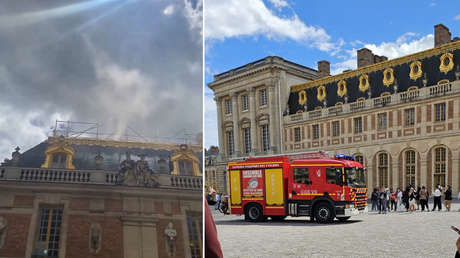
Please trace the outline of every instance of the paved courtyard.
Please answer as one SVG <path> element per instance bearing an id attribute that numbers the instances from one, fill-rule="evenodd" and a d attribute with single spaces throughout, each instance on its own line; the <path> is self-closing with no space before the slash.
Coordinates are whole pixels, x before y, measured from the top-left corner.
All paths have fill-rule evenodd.
<path id="1" fill-rule="evenodd" d="M 383 215 L 372 212 L 353 217 L 349 221 L 323 225 L 312 222 L 306 217 L 296 218 L 288 217 L 285 221 L 279 222 L 270 221 L 259 223 L 244 222 L 244 216 L 234 215 L 224 215 L 216 211 L 211 207 L 217 227 L 219 239 L 224 253 L 224 257 L 454 257 L 456 248 L 455 244 L 459 235 L 450 229 L 451 224 L 460 228 L 460 203 L 452 203 L 452 212 L 405 212 L 399 213 L 395 212 Z"/>

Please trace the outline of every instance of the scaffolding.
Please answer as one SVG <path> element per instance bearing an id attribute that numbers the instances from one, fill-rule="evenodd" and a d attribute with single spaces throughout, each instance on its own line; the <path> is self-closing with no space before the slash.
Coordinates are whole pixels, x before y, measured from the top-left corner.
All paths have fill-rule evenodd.
<path id="1" fill-rule="evenodd" d="M 104 132 L 102 129 L 102 124 L 89 122 L 70 121 L 56 120 L 55 124 L 52 128 L 52 135 L 50 136 L 57 137 L 62 136 L 68 138 L 88 138 L 100 140 L 118 140 L 142 142 L 151 142 L 155 143 L 162 142 L 185 144 L 194 144 L 195 140 L 193 137 L 198 135 L 190 133 L 185 129 L 179 131 L 174 135 L 170 137 L 162 137 L 157 135 L 156 137 L 146 137 L 130 126 L 129 125 L 122 136 L 115 134 L 117 133 Z"/>

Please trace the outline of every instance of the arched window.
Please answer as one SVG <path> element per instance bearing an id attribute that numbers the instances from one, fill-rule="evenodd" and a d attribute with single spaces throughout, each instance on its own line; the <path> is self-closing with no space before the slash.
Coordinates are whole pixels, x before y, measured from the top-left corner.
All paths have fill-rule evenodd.
<path id="1" fill-rule="evenodd" d="M 388 187 L 389 183 L 388 185 L 388 154 L 386 153 L 380 153 L 378 156 L 378 176 L 379 180 L 378 182 L 380 187 Z"/>
<path id="2" fill-rule="evenodd" d="M 445 186 L 446 184 L 446 149 L 443 147 L 439 147 L 435 149 L 434 166 L 434 185 L 441 184 L 439 185 Z"/>
<path id="3" fill-rule="evenodd" d="M 415 151 L 411 150 L 409 150 L 405 152 L 405 169 L 406 185 L 410 185 L 415 186 L 416 182 L 416 178 L 415 174 L 416 168 L 416 155 Z"/>

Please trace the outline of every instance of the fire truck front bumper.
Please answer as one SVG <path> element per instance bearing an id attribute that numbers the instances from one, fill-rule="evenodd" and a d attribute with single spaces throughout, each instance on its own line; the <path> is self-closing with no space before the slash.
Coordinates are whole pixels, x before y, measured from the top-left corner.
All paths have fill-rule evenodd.
<path id="1" fill-rule="evenodd" d="M 362 211 L 360 211 L 352 206 L 351 207 L 345 208 L 339 212 L 336 213 L 336 217 L 347 217 L 359 215 Z"/>

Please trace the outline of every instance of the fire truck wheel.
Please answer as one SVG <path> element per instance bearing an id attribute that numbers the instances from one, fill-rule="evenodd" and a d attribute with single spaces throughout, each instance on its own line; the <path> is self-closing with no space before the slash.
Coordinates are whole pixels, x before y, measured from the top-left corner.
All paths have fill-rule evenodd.
<path id="1" fill-rule="evenodd" d="M 334 217 L 333 216 L 332 209 L 331 205 L 330 205 L 326 203 L 321 203 L 317 205 L 315 209 L 315 220 L 319 223 L 328 223 L 332 222 Z"/>
<path id="2" fill-rule="evenodd" d="M 257 204 L 250 204 L 245 210 L 245 220 L 247 220 L 251 222 L 260 222 L 264 220 L 266 218 L 263 216 L 263 212 L 261 206 Z"/>
<path id="3" fill-rule="evenodd" d="M 350 216 L 346 217 L 339 217 L 337 218 L 340 222 L 344 222 L 348 220 L 350 217 Z"/>
<path id="4" fill-rule="evenodd" d="M 281 221 L 285 219 L 287 217 L 285 216 L 271 216 L 271 219 L 274 221 Z"/>

